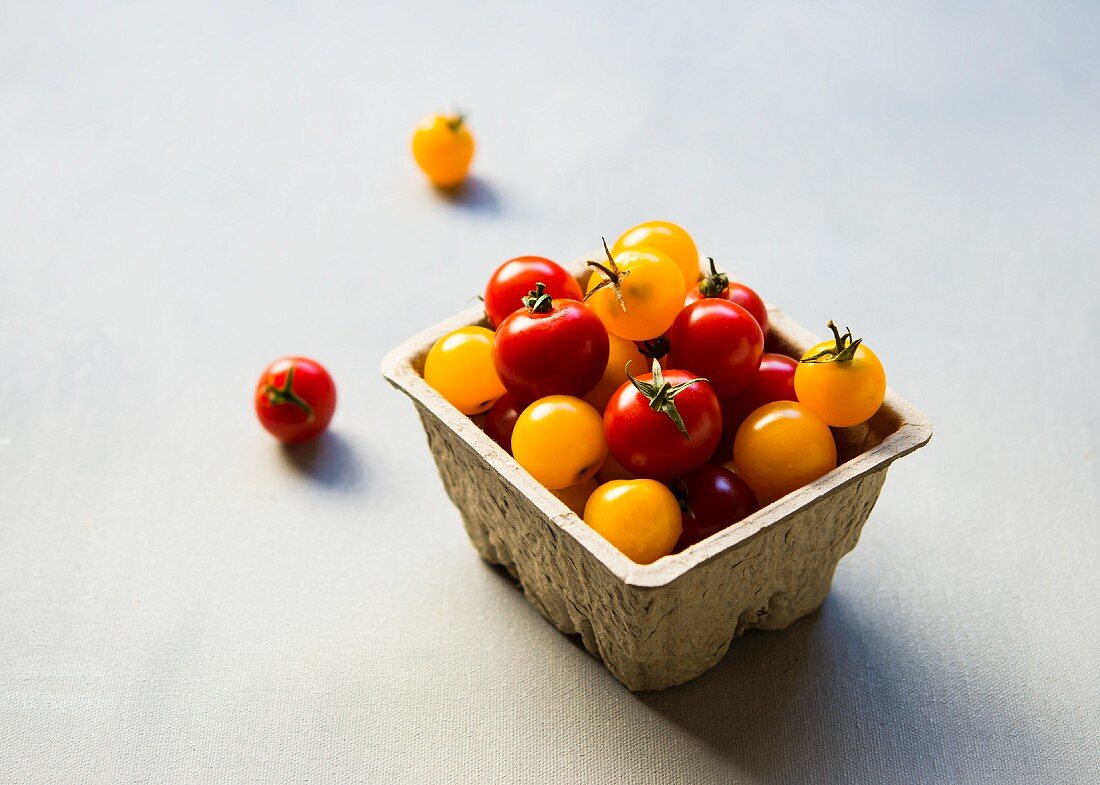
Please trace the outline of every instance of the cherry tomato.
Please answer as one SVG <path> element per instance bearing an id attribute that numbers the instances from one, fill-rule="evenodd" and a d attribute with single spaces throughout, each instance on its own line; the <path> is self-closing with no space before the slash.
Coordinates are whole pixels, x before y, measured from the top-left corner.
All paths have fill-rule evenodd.
<path id="1" fill-rule="evenodd" d="M 425 117 L 415 130 L 412 140 L 412 151 L 417 164 L 432 183 L 440 187 L 451 187 L 461 182 L 465 177 L 474 154 L 474 140 L 462 115 L 448 116 L 438 114 Z"/>
<path id="2" fill-rule="evenodd" d="M 552 395 L 534 402 L 522 412 L 515 425 L 512 436 L 512 452 L 517 462 L 539 482 L 550 490 L 558 490 L 583 482 L 594 475 L 605 459 L 607 451 L 600 415 L 588 404 L 578 398 L 562 395 Z"/>
<path id="3" fill-rule="evenodd" d="M 737 395 L 748 387 L 756 373 L 763 353 L 764 339 L 759 325 L 749 312 L 735 303 L 718 299 L 703 299 L 685 307 L 676 318 L 669 335 L 672 348 L 668 363 L 672 367 L 688 370 L 709 380 L 719 398 L 726 399 Z"/>
<path id="4" fill-rule="evenodd" d="M 609 334 L 609 352 L 607 364 L 601 378 L 596 386 L 583 398 L 598 411 L 602 413 L 611 397 L 627 379 L 626 367 L 628 363 L 632 363 L 632 367 L 639 368 L 647 367 L 648 363 L 634 342 Z"/>
<path id="5" fill-rule="evenodd" d="M 492 353 L 494 334 L 490 330 L 480 327 L 464 327 L 447 334 L 436 341 L 426 357 L 423 375 L 425 381 L 465 415 L 477 414 L 487 410 L 506 392 L 493 366 Z"/>
<path id="6" fill-rule="evenodd" d="M 614 457 L 609 450 L 608 454 L 596 475 L 596 479 L 601 483 L 605 483 L 614 480 L 637 479 L 635 475 L 625 469 Z"/>
<path id="7" fill-rule="evenodd" d="M 632 379 L 621 387 L 610 400 L 604 415 L 604 427 L 610 452 L 625 469 L 638 477 L 665 480 L 674 475 L 686 473 L 700 465 L 712 454 L 721 433 L 721 414 L 719 404 L 710 385 L 686 372 L 676 370 L 664 371 L 655 359 L 652 372 Z"/>
<path id="8" fill-rule="evenodd" d="M 576 300 L 553 300 L 540 281 L 524 300 L 525 307 L 506 318 L 498 328 L 493 349 L 493 359 L 497 374 L 507 389 L 523 403 L 554 394 L 581 396 L 589 392 L 601 378 L 607 365 L 609 354 L 608 334 L 601 321 L 589 308 Z"/>
<path id="9" fill-rule="evenodd" d="M 613 244 L 611 252 L 617 258 L 620 252 L 644 248 L 658 251 L 669 257 L 679 268 L 684 279 L 684 290 L 694 287 L 700 275 L 698 251 L 692 238 L 685 230 L 676 224 L 664 221 L 647 221 L 628 230 Z"/>
<path id="10" fill-rule="evenodd" d="M 604 243 L 607 265 L 593 261 L 587 262 L 594 270 L 588 282 L 586 300 L 605 325 L 608 331 L 628 340 L 642 341 L 657 337 L 669 328 L 683 304 L 682 275 L 674 262 L 661 252 L 649 249 L 624 251 L 615 258 Z"/>
<path id="11" fill-rule="evenodd" d="M 769 329 L 767 308 L 760 296 L 751 288 L 741 283 L 729 281 L 727 274 L 717 272 L 713 258 L 708 257 L 710 273 L 700 280 L 698 285 L 689 289 L 685 299 L 685 306 L 700 299 L 708 298 L 725 299 L 742 306 L 756 319 L 766 339 Z"/>
<path id="12" fill-rule="evenodd" d="M 302 357 L 285 357 L 271 363 L 264 371 L 258 382 L 254 395 L 254 406 L 261 425 L 278 440 L 287 443 L 300 443 L 316 437 L 326 429 L 332 419 L 336 402 L 336 391 L 332 378 L 323 366 L 313 360 Z"/>
<path id="13" fill-rule="evenodd" d="M 587 501 L 599 485 L 598 481 L 593 477 L 580 483 L 563 489 L 551 491 L 551 493 L 564 503 L 567 507 L 579 517 L 583 518 L 584 511 Z"/>
<path id="14" fill-rule="evenodd" d="M 488 411 L 482 427 L 487 435 L 507 452 L 511 455 L 511 437 L 516 422 L 524 407 L 519 403 L 514 396 L 507 392 L 496 401 Z"/>
<path id="15" fill-rule="evenodd" d="M 875 354 L 860 339 L 852 340 L 850 329 L 842 337 L 831 319 L 827 325 L 834 334 L 834 340 L 821 342 L 807 351 L 797 366 L 794 382 L 798 400 L 824 420 L 829 426 L 846 427 L 864 422 L 877 412 L 883 401 L 886 389 L 886 380 L 883 366 Z"/>
<path id="16" fill-rule="evenodd" d="M 675 549 L 682 550 L 741 520 L 759 509 L 757 499 L 746 482 L 736 474 L 723 467 L 704 465 L 690 472 L 671 484 L 671 489 L 680 502 L 683 513 L 683 531 Z"/>
<path id="17" fill-rule="evenodd" d="M 629 558 L 639 564 L 649 564 L 666 555 L 672 553 L 682 529 L 680 508 L 676 499 L 667 487 L 652 479 L 610 481 L 596 489 L 589 498 L 585 507 L 583 518 L 586 523 Z"/>
<path id="18" fill-rule="evenodd" d="M 484 293 L 484 303 L 487 316 L 493 327 L 497 327 L 508 316 L 524 307 L 522 300 L 540 281 L 544 284 L 546 292 L 556 299 L 583 300 L 583 293 L 575 278 L 559 265 L 548 259 L 536 256 L 520 256 L 507 261 L 499 266 L 490 277 Z"/>
<path id="19" fill-rule="evenodd" d="M 828 473 L 836 466 L 836 446 L 828 426 L 802 403 L 782 401 L 763 405 L 749 415 L 739 428 L 734 443 L 734 462 L 739 474 L 748 484 L 762 505 L 766 505 Z"/>
<path id="20" fill-rule="evenodd" d="M 711 463 L 725 463 L 732 455 L 733 443 L 737 430 L 748 415 L 764 404 L 782 400 L 795 401 L 794 375 L 798 364 L 794 359 L 778 354 L 764 352 L 757 372 L 747 388 L 736 397 L 722 401 L 723 433 L 715 452 L 710 459 Z"/>

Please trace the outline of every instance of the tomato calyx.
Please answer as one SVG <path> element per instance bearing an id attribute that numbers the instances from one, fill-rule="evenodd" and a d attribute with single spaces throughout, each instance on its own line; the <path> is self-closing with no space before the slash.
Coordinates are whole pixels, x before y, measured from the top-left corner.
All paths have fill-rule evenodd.
<path id="1" fill-rule="evenodd" d="M 315 416 L 314 411 L 308 402 L 295 393 L 292 388 L 296 365 L 291 364 L 286 372 L 285 378 L 282 387 L 276 387 L 269 381 L 264 384 L 263 393 L 272 406 L 291 404 L 303 411 L 307 416 L 307 423 L 312 422 Z"/>
<path id="2" fill-rule="evenodd" d="M 717 298 L 721 296 L 723 292 L 727 290 L 729 286 L 729 276 L 725 273 L 721 273 L 717 271 L 713 257 L 707 257 L 710 269 L 710 274 L 703 277 L 698 286 L 700 293 L 707 298 Z"/>
<path id="3" fill-rule="evenodd" d="M 691 438 L 674 401 L 676 396 L 695 383 L 707 380 L 702 378 L 694 378 L 680 384 L 673 385 L 665 379 L 658 359 L 653 359 L 652 368 L 652 382 L 642 382 L 632 375 L 629 370 L 630 362 L 626 363 L 625 372 L 632 385 L 647 399 L 651 410 L 662 413 L 670 418 L 685 439 Z"/>
<path id="4" fill-rule="evenodd" d="M 802 358 L 799 362 L 809 364 L 821 364 L 835 362 L 850 362 L 854 357 L 857 349 L 862 342 L 862 338 L 853 340 L 850 328 L 846 328 L 846 333 L 842 336 L 831 318 L 826 325 L 833 333 L 835 340 L 835 347 L 823 350 L 809 357 Z"/>
<path id="5" fill-rule="evenodd" d="M 640 353 L 651 360 L 656 360 L 663 359 L 671 350 L 671 343 L 667 336 L 662 335 L 655 338 L 643 341 L 636 344 Z"/>
<path id="6" fill-rule="evenodd" d="M 545 291 L 545 283 L 538 282 L 535 289 L 530 291 L 521 300 L 523 304 L 531 314 L 542 313 L 550 313 L 553 309 L 553 301 L 551 295 Z"/>
<path id="7" fill-rule="evenodd" d="M 586 261 L 586 265 L 595 269 L 604 275 L 605 279 L 585 294 L 585 302 L 598 291 L 609 286 L 613 288 L 616 298 L 623 312 L 627 313 L 627 308 L 620 283 L 630 274 L 629 270 L 620 270 L 617 265 L 609 249 L 605 238 L 601 238 L 608 262 L 607 266 L 595 261 L 590 260 Z"/>

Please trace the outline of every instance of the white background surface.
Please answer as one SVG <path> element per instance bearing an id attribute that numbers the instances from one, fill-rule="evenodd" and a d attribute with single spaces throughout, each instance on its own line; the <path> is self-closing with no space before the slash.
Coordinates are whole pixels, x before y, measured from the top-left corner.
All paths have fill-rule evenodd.
<path id="1" fill-rule="evenodd" d="M 1098 448 L 1100 182 L 1100 15 L 1093 4 L 719 5 L 674 15 L 666 3 L 534 8 L 534 4 L 270 5 L 240 3 L 95 5 L 2 2 L 0 26 L 0 782 L 54 782 L 1069 783 L 1100 779 Z M 478 560 L 441 488 L 411 404 L 384 385 L 376 369 L 386 348 L 463 307 L 498 261 L 525 252 L 569 259 L 633 223 L 657 216 L 682 222 L 710 253 L 804 324 L 849 323 L 885 359 L 892 386 L 927 412 L 937 428 L 931 446 L 896 465 L 857 550 L 843 560 L 823 610 L 784 633 L 748 635 L 710 675 L 664 694 L 630 695 L 577 646 L 550 628 L 509 583 Z M 329 365 L 341 395 L 332 434 L 312 451 L 285 453 L 258 428 L 249 406 L 262 365 L 282 353 L 309 353 Z M 472 189 L 457 203 L 440 199 L 419 179 L 406 147 L 419 116 L 458 104 L 467 109 L 480 146 Z"/>

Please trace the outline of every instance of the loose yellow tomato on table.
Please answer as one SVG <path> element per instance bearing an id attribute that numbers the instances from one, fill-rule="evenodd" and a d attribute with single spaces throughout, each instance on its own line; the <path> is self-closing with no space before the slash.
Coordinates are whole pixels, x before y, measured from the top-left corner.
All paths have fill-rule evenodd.
<path id="1" fill-rule="evenodd" d="M 682 227 L 668 221 L 647 221 L 628 230 L 616 240 L 611 250 L 612 254 L 617 256 L 622 251 L 644 248 L 654 249 L 668 256 L 679 267 L 685 282 L 685 291 L 695 286 L 700 278 L 699 254 L 692 238 Z"/>
<path id="2" fill-rule="evenodd" d="M 560 490 L 580 483 L 592 477 L 601 466 L 607 454 L 602 417 L 589 404 L 578 398 L 564 395 L 551 395 L 535 401 L 522 412 L 517 420 L 512 433 L 512 453 L 517 462 L 545 487 L 551 490 Z"/>
<path id="3" fill-rule="evenodd" d="M 847 427 L 864 422 L 876 413 L 884 399 L 886 384 L 884 368 L 875 354 L 859 338 L 853 341 L 850 330 L 842 336 L 831 319 L 827 325 L 834 335 L 834 339 L 819 343 L 804 354 L 795 371 L 794 386 L 798 400 L 818 415 L 830 426 Z"/>
<path id="4" fill-rule="evenodd" d="M 593 268 L 587 287 L 586 302 L 603 322 L 608 332 L 630 341 L 643 341 L 658 337 L 670 327 L 683 306 L 684 298 L 681 273 L 675 263 L 662 252 L 650 249 L 628 250 L 615 256 L 604 243 L 606 262 L 589 261 L 588 265 Z"/>
<path id="5" fill-rule="evenodd" d="M 750 414 L 741 425 L 735 437 L 733 462 L 739 475 L 747 482 L 762 506 L 766 505 L 828 473 L 836 466 L 836 446 L 831 432 L 824 421 L 803 404 L 789 401 L 781 401 L 763 405 Z"/>
<path id="6" fill-rule="evenodd" d="M 482 327 L 464 327 L 442 336 L 432 347 L 425 361 L 423 376 L 425 381 L 465 415 L 472 415 L 486 411 L 506 392 L 494 368 L 492 357 L 494 332 Z"/>
<path id="7" fill-rule="evenodd" d="M 465 178 L 475 150 L 474 140 L 461 114 L 448 116 L 437 114 L 424 118 L 415 130 L 412 140 L 412 152 L 419 167 L 433 184 L 440 187 L 453 187 Z"/>
<path id="8" fill-rule="evenodd" d="M 626 371 L 629 362 L 633 373 L 641 373 L 649 366 L 649 362 L 639 350 L 635 343 L 613 334 L 609 334 L 609 355 L 607 364 L 602 377 L 596 386 L 583 398 L 598 411 L 602 413 L 611 397 L 628 379 Z"/>
<path id="9" fill-rule="evenodd" d="M 682 521 L 680 505 L 670 490 L 663 484 L 654 480 L 639 479 L 611 481 L 602 485 L 593 492 L 586 505 L 583 518 L 586 523 L 629 558 L 640 564 L 649 564 L 672 552 L 682 532 Z"/>

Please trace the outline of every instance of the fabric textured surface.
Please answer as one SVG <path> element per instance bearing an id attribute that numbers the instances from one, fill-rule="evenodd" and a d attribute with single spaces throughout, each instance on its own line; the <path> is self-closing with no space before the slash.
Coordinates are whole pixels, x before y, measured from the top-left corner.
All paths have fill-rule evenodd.
<path id="1" fill-rule="evenodd" d="M 1100 241 L 1100 13 L 1089 3 L 996 6 L 715 4 L 674 13 L 667 4 L 429 4 L 6 4 L 0 31 L 0 783 L 144 782 L 1085 783 L 1100 780 L 1100 570 L 1096 337 Z M 895 466 L 855 550 L 841 561 L 823 609 L 785 631 L 747 633 L 704 678 L 659 694 L 631 695 L 588 653 L 540 619 L 507 577 L 480 561 L 440 483 L 415 412 L 376 372 L 388 347 L 465 306 L 500 260 L 526 252 L 567 260 L 642 219 L 681 221 L 702 249 L 802 324 L 847 323 L 884 359 L 891 387 L 926 412 L 937 430 L 931 444 Z M 341 395 L 330 435 L 310 447 L 282 450 L 255 423 L 249 396 L 265 363 L 287 352 L 313 355 L 331 370 Z M 408 138 L 421 114 L 461 105 L 479 144 L 470 187 L 448 199 L 427 188 L 411 161 Z"/>

